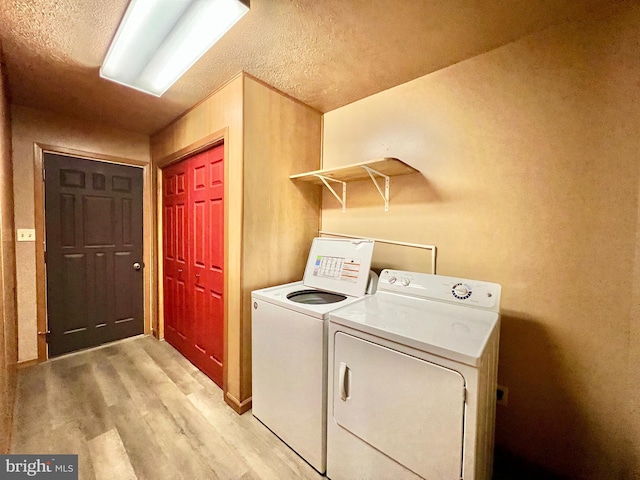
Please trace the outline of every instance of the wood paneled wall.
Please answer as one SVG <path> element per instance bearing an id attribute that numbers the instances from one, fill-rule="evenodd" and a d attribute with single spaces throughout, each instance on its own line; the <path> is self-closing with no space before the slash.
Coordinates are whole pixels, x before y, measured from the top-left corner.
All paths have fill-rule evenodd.
<path id="1" fill-rule="evenodd" d="M 0 318 L 0 453 L 8 452 L 11 435 L 11 428 L 16 382 L 16 368 L 18 357 L 17 348 L 18 344 L 17 331 L 17 322 L 15 292 L 16 279 L 15 264 L 14 221 L 13 210 L 14 206 L 12 173 L 10 112 L 7 91 L 7 85 L 0 46 Z"/>
<path id="2" fill-rule="evenodd" d="M 319 213 L 319 198 L 317 194 L 308 196 L 287 180 L 291 173 L 318 168 L 320 155 L 321 121 L 320 113 L 287 97 L 245 74 L 240 74 L 163 130 L 151 137 L 152 161 L 160 165 L 187 154 L 190 145 L 196 147 L 202 140 L 218 132 L 225 132 L 225 282 L 225 332 L 226 338 L 224 394 L 226 402 L 239 412 L 249 410 L 251 398 L 250 293 L 252 289 L 301 278 L 305 264 L 295 260 L 300 254 L 300 249 L 308 249 L 312 238 L 317 232 Z M 267 265 L 281 266 L 279 270 L 266 268 Z M 160 294 L 162 282 L 158 279 Z"/>
<path id="3" fill-rule="evenodd" d="M 244 87 L 244 222 L 242 252 L 242 344 L 242 397 L 251 397 L 251 290 L 301 280 L 312 240 L 318 234 L 321 197 L 321 191 L 317 186 L 295 183 L 289 179 L 290 175 L 318 169 L 320 164 L 321 118 L 319 112 L 286 96 L 247 75 Z"/>

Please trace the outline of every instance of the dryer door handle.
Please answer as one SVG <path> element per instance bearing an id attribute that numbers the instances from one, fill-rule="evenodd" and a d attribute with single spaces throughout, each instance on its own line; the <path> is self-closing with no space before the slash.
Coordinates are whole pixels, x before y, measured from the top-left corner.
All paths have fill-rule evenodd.
<path id="1" fill-rule="evenodd" d="M 340 365 L 339 377 L 340 393 L 340 397 L 342 401 L 347 401 L 350 397 L 351 371 L 345 362 L 341 362 Z"/>

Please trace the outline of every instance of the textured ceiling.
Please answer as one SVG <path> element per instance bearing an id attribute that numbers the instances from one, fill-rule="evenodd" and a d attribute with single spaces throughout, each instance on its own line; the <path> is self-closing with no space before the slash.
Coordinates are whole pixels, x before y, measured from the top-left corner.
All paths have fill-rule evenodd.
<path id="1" fill-rule="evenodd" d="M 127 5 L 128 0 L 0 0 L 0 34 L 13 102 L 147 134 L 157 131 L 239 72 L 243 70 L 320 111 L 325 112 L 471 57 L 603 5 L 611 4 L 611 0 L 268 0 L 251 0 L 251 11 L 160 99 L 99 78 L 99 68 Z"/>

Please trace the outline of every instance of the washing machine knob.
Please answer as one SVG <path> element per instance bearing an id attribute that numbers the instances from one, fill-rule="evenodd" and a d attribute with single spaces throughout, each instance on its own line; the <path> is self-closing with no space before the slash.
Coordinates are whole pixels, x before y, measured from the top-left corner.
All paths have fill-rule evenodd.
<path id="1" fill-rule="evenodd" d="M 460 284 L 460 285 L 455 286 L 454 290 L 457 296 L 459 297 L 463 297 L 467 295 L 468 294 L 468 290 L 464 285 Z"/>
<path id="2" fill-rule="evenodd" d="M 397 279 L 395 276 L 393 276 L 389 277 L 389 281 L 388 279 L 389 284 L 393 284 L 396 283 Z"/>
<path id="3" fill-rule="evenodd" d="M 401 280 L 400 281 L 403 286 L 408 286 L 410 284 L 410 280 L 407 278 L 401 278 Z"/>

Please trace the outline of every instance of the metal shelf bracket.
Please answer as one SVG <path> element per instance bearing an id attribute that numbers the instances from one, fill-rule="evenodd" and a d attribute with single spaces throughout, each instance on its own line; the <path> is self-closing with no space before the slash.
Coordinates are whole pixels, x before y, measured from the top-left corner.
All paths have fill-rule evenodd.
<path id="1" fill-rule="evenodd" d="M 363 165 L 361 166 L 369 175 L 384 202 L 385 207 L 385 211 L 389 211 L 389 199 L 390 181 L 390 177 L 375 170 L 367 166 Z M 384 180 L 384 193 L 382 190 L 375 176 L 382 177 Z"/>
<path id="2" fill-rule="evenodd" d="M 346 210 L 346 182 L 342 181 L 329 177 L 317 174 L 314 174 L 315 177 L 319 178 L 334 196 L 342 206 L 342 212 L 344 213 Z M 329 183 L 329 181 L 342 184 L 342 195 L 341 198 L 334 189 Z"/>
<path id="3" fill-rule="evenodd" d="M 346 211 L 346 182 L 366 180 L 369 176 L 384 202 L 385 212 L 389 211 L 390 193 L 390 177 L 415 173 L 419 173 L 419 171 L 396 158 L 390 157 L 383 158 L 334 168 L 329 168 L 291 175 L 288 177 L 292 180 L 312 183 L 318 185 L 325 185 L 342 206 L 342 213 Z M 340 196 L 328 182 L 342 183 L 342 196 Z M 378 179 L 383 178 L 384 188 Z"/>

